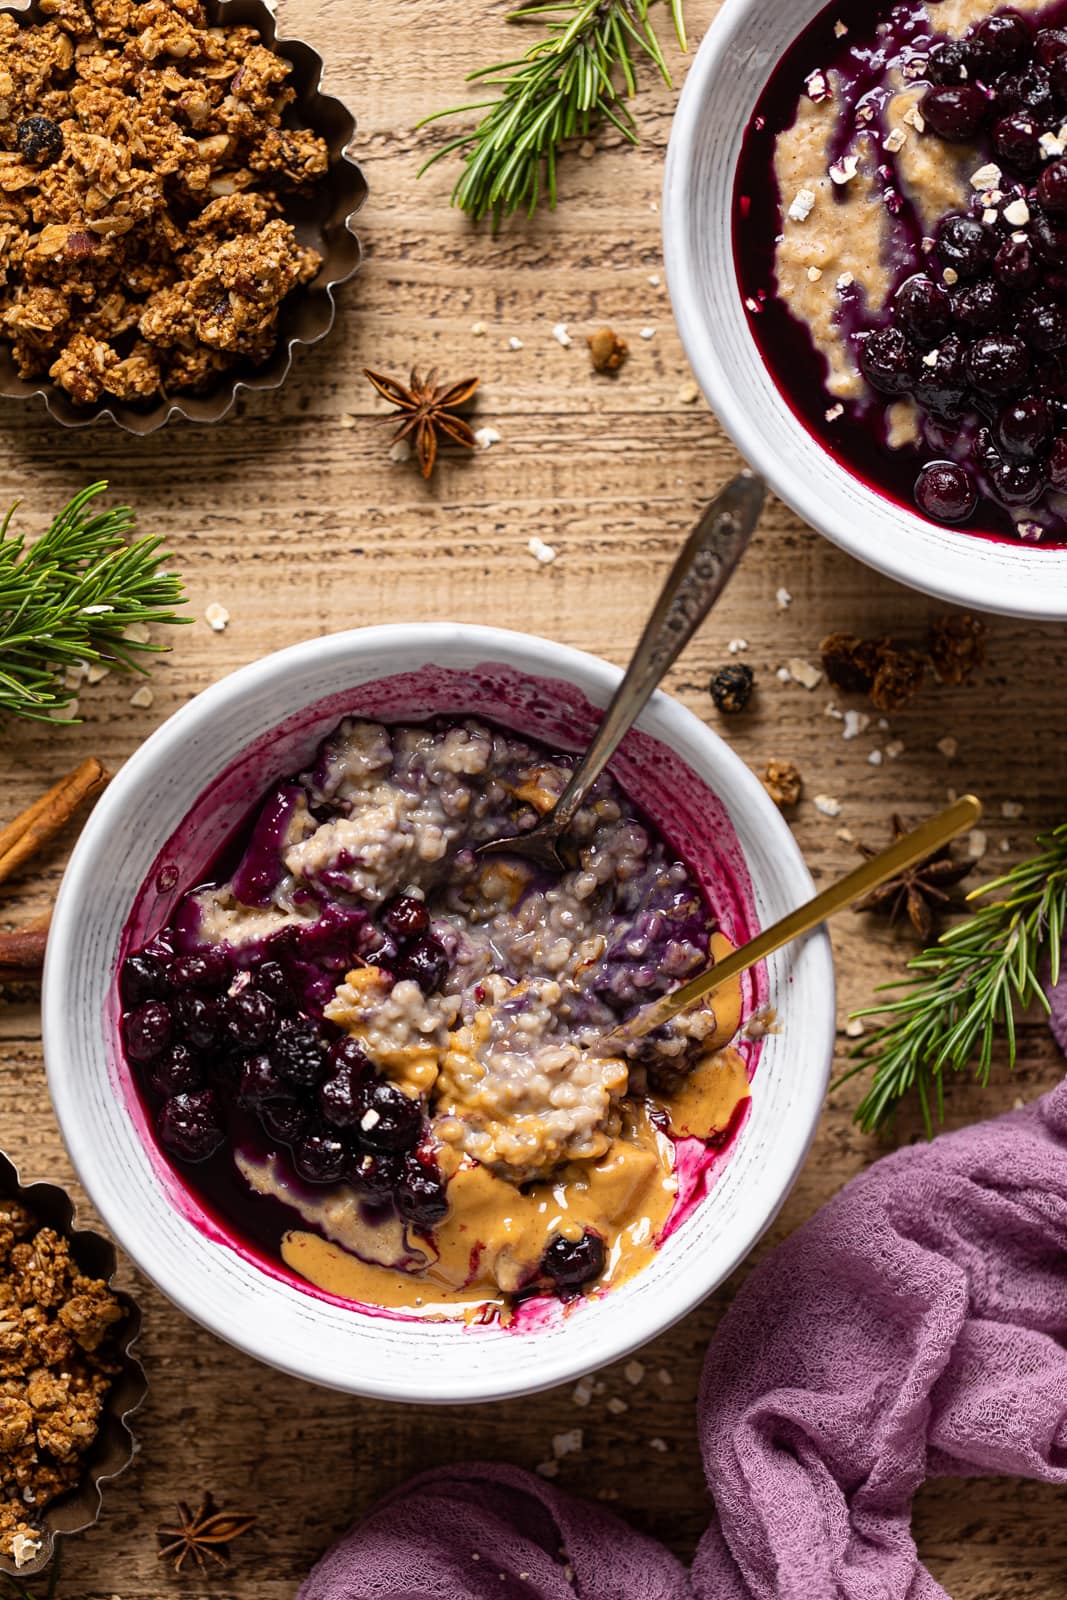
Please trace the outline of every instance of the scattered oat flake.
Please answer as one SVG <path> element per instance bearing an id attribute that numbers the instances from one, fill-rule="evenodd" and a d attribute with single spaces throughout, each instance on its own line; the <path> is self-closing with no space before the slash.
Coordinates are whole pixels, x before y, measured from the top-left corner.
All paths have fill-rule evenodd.
<path id="1" fill-rule="evenodd" d="M 347 412 L 340 415 L 339 422 L 340 428 L 348 430 L 353 429 L 357 423 L 357 418 L 352 414 Z"/>
<path id="2" fill-rule="evenodd" d="M 1021 818 L 1023 814 L 1024 808 L 1022 804 L 1016 801 L 1004 801 L 1001 806 L 1001 814 L 1007 820 L 1017 820 Z"/>
<path id="3" fill-rule="evenodd" d="M 994 163 L 990 162 L 983 165 L 972 173 L 969 180 L 971 187 L 977 190 L 983 190 L 997 187 L 1002 177 L 1001 169 Z"/>
<path id="4" fill-rule="evenodd" d="M 406 438 L 401 438 L 392 444 L 388 453 L 391 460 L 397 463 L 405 462 L 411 459 L 412 451 L 410 441 Z"/>
<path id="5" fill-rule="evenodd" d="M 942 273 L 942 278 L 945 284 L 951 287 L 958 282 L 958 272 L 954 269 L 950 267 L 946 267 Z"/>
<path id="6" fill-rule="evenodd" d="M 1063 153 L 1064 145 L 1061 139 L 1050 131 L 1046 131 L 1039 136 L 1039 144 L 1042 154 L 1047 158 L 1058 157 Z"/>
<path id="7" fill-rule="evenodd" d="M 818 69 L 811 72 L 805 79 L 805 88 L 809 98 L 816 103 L 828 97 L 828 83 L 824 72 Z"/>
<path id="8" fill-rule="evenodd" d="M 624 1370 L 624 1376 L 631 1385 L 637 1386 L 643 1381 L 646 1371 L 644 1364 L 636 1360 L 628 1362 Z"/>
<path id="9" fill-rule="evenodd" d="M 656 329 L 653 327 L 647 326 L 640 329 L 639 336 L 645 340 L 651 340 L 655 335 Z"/>
<path id="10" fill-rule="evenodd" d="M 487 326 L 483 321 L 478 321 L 471 325 L 471 334 L 477 337 L 484 336 L 487 332 Z"/>
<path id="11" fill-rule="evenodd" d="M 627 1412 L 629 1409 L 628 1403 L 623 1399 L 618 1397 L 611 1397 L 606 1404 L 606 1409 L 611 1413 L 617 1415 Z"/>
<path id="12" fill-rule="evenodd" d="M 783 610 L 787 609 L 792 603 L 793 597 L 789 590 L 783 586 L 779 586 L 776 591 L 776 604 L 778 609 Z"/>
<path id="13" fill-rule="evenodd" d="M 654 1437 L 649 1442 L 650 1448 L 658 1453 L 667 1453 L 670 1447 L 664 1439 L 660 1437 Z"/>
<path id="14" fill-rule="evenodd" d="M 857 1038 L 863 1035 L 864 1031 L 864 1025 L 862 1020 L 858 1018 L 853 1018 L 848 1021 L 844 1030 L 846 1035 L 851 1038 Z"/>
<path id="15" fill-rule="evenodd" d="M 831 164 L 829 168 L 829 176 L 835 185 L 842 186 L 852 180 L 857 175 L 859 159 L 856 155 L 846 155 L 838 161 Z"/>
<path id="16" fill-rule="evenodd" d="M 745 308 L 754 314 L 758 314 L 762 312 L 762 305 L 754 298 L 749 296 L 744 299 Z"/>
<path id="17" fill-rule="evenodd" d="M 814 265 L 807 267 L 807 274 L 808 280 L 814 283 L 820 281 L 822 277 L 822 269 Z"/>
<path id="18" fill-rule="evenodd" d="M 673 1385 L 673 1377 L 669 1370 L 662 1366 L 657 1373 L 657 1379 L 663 1385 L 668 1387 Z"/>
<path id="19" fill-rule="evenodd" d="M 844 711 L 834 702 L 832 701 L 827 703 L 823 714 L 830 719 L 839 720 L 844 720 Z"/>
<path id="20" fill-rule="evenodd" d="M 987 835 L 983 830 L 975 829 L 968 834 L 968 853 L 975 861 L 979 860 L 985 855 L 987 848 Z"/>
<path id="21" fill-rule="evenodd" d="M 958 741 L 955 737 L 948 735 L 937 741 L 937 749 L 949 760 L 954 759 L 958 752 Z"/>
<path id="22" fill-rule="evenodd" d="M 871 719 L 869 713 L 850 709 L 844 712 L 842 737 L 846 740 L 853 740 L 863 733 L 869 725 Z"/>
<path id="23" fill-rule="evenodd" d="M 510 336 L 508 340 L 508 348 L 513 351 L 517 351 L 524 348 L 523 341 L 516 336 Z"/>
<path id="24" fill-rule="evenodd" d="M 659 287 L 661 283 L 661 279 L 659 273 L 653 273 L 648 276 L 648 283 L 653 287 Z"/>
<path id="25" fill-rule="evenodd" d="M 834 39 L 843 39 L 848 31 L 844 23 L 839 19 L 834 24 Z"/>
<path id="26" fill-rule="evenodd" d="M 1004 836 L 999 842 L 999 848 L 1002 853 L 1006 854 L 1010 852 L 1012 847 L 1010 838 Z"/>
<path id="27" fill-rule="evenodd" d="M 562 348 L 569 348 L 573 342 L 565 323 L 559 322 L 552 327 L 552 336 Z"/>
<path id="28" fill-rule="evenodd" d="M 584 1436 L 582 1428 L 575 1428 L 554 1435 L 552 1439 L 552 1450 L 553 1456 L 557 1461 L 571 1454 L 579 1452 L 583 1446 Z"/>
<path id="29" fill-rule="evenodd" d="M 794 197 L 788 209 L 788 215 L 791 220 L 798 221 L 804 221 L 808 217 L 816 202 L 816 195 L 811 189 L 801 188 Z"/>
<path id="30" fill-rule="evenodd" d="M 776 676 L 781 683 L 786 684 L 791 681 L 791 675 L 788 667 L 783 665 L 776 668 Z"/>
<path id="31" fill-rule="evenodd" d="M 128 625 L 124 631 L 125 638 L 131 641 L 139 643 L 147 643 L 150 639 L 150 632 L 148 626 L 142 622 L 135 622 Z"/>
<path id="32" fill-rule="evenodd" d="M 1030 219 L 1030 211 L 1026 200 L 1020 197 L 1014 200 L 1003 209 L 1004 220 L 1014 227 L 1023 227 Z"/>
<path id="33" fill-rule="evenodd" d="M 1035 540 L 1040 539 L 1044 531 L 1041 524 L 1031 520 L 1020 520 L 1016 526 L 1019 537 L 1024 540 Z"/>
<path id="34" fill-rule="evenodd" d="M 920 132 L 924 131 L 925 121 L 917 104 L 910 107 L 904 112 L 902 120 Z"/>
<path id="35" fill-rule="evenodd" d="M 903 147 L 907 137 L 907 131 L 901 127 L 895 127 L 890 132 L 883 141 L 883 148 L 890 153 L 895 153 Z"/>
<path id="36" fill-rule="evenodd" d="M 576 1385 L 572 1393 L 572 1400 L 575 1405 L 585 1408 L 589 1404 L 593 1394 L 593 1379 L 584 1376 Z"/>
<path id="37" fill-rule="evenodd" d="M 224 631 L 230 619 L 230 615 L 225 606 L 218 602 L 213 602 L 205 609 L 205 620 L 213 631 L 220 632 Z"/>
<path id="38" fill-rule="evenodd" d="M 893 740 L 888 743 L 885 748 L 885 752 L 889 759 L 894 760 L 898 758 L 903 752 L 905 747 L 902 741 L 898 740 Z"/>
<path id="39" fill-rule="evenodd" d="M 998 216 L 996 209 L 992 207 L 987 207 L 982 214 L 982 220 L 985 225 L 992 226 L 996 224 Z"/>
<path id="40" fill-rule="evenodd" d="M 832 422 L 836 420 L 844 414 L 844 406 L 839 402 L 825 410 L 824 417 L 827 422 Z"/>
<path id="41" fill-rule="evenodd" d="M 694 380 L 688 380 L 681 385 L 678 391 L 678 399 L 684 404 L 693 404 L 700 398 L 700 391 L 699 387 Z"/>
<path id="42" fill-rule="evenodd" d="M 791 658 L 787 663 L 787 668 L 792 679 L 811 692 L 821 683 L 823 676 L 823 670 L 802 658 Z"/>
<path id="43" fill-rule="evenodd" d="M 528 551 L 538 563 L 547 565 L 556 559 L 558 552 L 554 547 L 544 542 L 537 536 L 532 536 L 528 541 L 527 547 Z"/>
<path id="44" fill-rule="evenodd" d="M 850 287 L 854 282 L 854 275 L 849 271 L 845 271 L 839 275 L 836 281 L 836 285 L 837 289 L 842 291 Z"/>
<path id="45" fill-rule="evenodd" d="M 822 814 L 831 818 L 835 818 L 841 814 L 841 804 L 836 798 L 823 794 L 816 794 L 813 802 L 817 810 Z"/>
<path id="46" fill-rule="evenodd" d="M 880 749 L 874 748 L 867 755 L 867 763 L 875 767 L 880 767 L 883 763 L 883 753 Z"/>
<path id="47" fill-rule="evenodd" d="M 727 645 L 727 649 L 728 653 L 735 655 L 748 649 L 749 645 L 748 639 L 740 638 L 736 638 L 729 641 Z"/>
<path id="48" fill-rule="evenodd" d="M 854 834 L 846 825 L 836 830 L 835 836 L 840 842 L 847 843 L 854 843 Z"/>
<path id="49" fill-rule="evenodd" d="M 154 696 L 152 689 L 145 683 L 130 696 L 129 704 L 137 708 L 149 708 L 153 704 Z"/>
<path id="50" fill-rule="evenodd" d="M 36 1559 L 42 1547 L 42 1540 L 22 1533 L 18 1533 L 13 1536 L 11 1549 L 16 1568 L 19 1569 Z"/>
<path id="51" fill-rule="evenodd" d="M 595 153 L 595 146 L 592 141 L 586 140 L 579 145 L 578 152 L 579 156 L 583 159 L 589 159 L 593 157 Z"/>
<path id="52" fill-rule="evenodd" d="M 486 426 L 473 431 L 477 447 L 484 450 L 501 441 L 501 434 L 494 428 Z"/>
<path id="53" fill-rule="evenodd" d="M 534 1468 L 537 1474 L 547 1479 L 555 1478 L 559 1472 L 559 1463 L 553 1460 L 549 1460 L 539 1464 Z"/>

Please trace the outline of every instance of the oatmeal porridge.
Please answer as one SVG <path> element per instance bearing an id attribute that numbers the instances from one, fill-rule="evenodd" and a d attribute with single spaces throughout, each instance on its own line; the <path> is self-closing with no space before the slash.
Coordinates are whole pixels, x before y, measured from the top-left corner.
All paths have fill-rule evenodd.
<path id="1" fill-rule="evenodd" d="M 822 11 L 778 64 L 746 132 L 735 190 L 735 257 L 749 323 L 776 382 L 801 419 L 849 469 L 934 522 L 1050 546 L 1067 540 L 1067 12 L 1028 0 L 1000 10 L 982 0 L 906 0 L 871 13 L 846 3 Z"/>
<path id="2" fill-rule="evenodd" d="M 727 1145 L 749 1103 L 747 1064 L 732 1043 L 743 1021 L 739 984 L 617 1055 L 600 1046 L 614 1025 L 729 949 L 699 880 L 607 774 L 598 781 L 567 835 L 565 871 L 551 875 L 518 857 L 477 855 L 478 844 L 532 828 L 565 788 L 575 760 L 473 718 L 394 726 L 351 718 L 335 729 L 304 772 L 273 787 L 239 837 L 180 900 L 163 931 L 125 956 L 120 972 L 123 1044 L 162 1149 L 200 1200 L 264 1254 L 321 1290 L 351 1301 L 415 1314 L 507 1319 L 524 1296 L 571 1297 L 620 1282 L 649 1261 L 678 1199 L 677 1150 L 689 1140 L 710 1152 Z"/>

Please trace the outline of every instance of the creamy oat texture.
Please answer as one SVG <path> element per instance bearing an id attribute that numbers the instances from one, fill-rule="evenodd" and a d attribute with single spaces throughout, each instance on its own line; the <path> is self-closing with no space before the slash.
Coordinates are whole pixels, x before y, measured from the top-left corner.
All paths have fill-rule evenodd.
<path id="1" fill-rule="evenodd" d="M 842 109 L 842 82 L 832 70 L 823 76 L 828 93 L 802 94 L 796 120 L 776 141 L 774 166 L 782 213 L 781 235 L 775 250 L 776 288 L 794 316 L 804 323 L 827 364 L 827 391 L 836 400 L 856 400 L 867 390 L 842 330 L 844 297 L 869 316 L 883 310 L 908 242 L 898 239 L 893 218 L 883 201 L 884 182 L 876 171 L 891 153 L 902 192 L 930 227 L 945 213 L 966 209 L 971 191 L 969 180 L 979 161 L 973 149 L 926 135 L 916 108 L 923 89 L 892 76 L 884 129 L 858 132 L 845 154 L 855 160 L 855 173 L 843 181 L 845 162 L 833 161 L 834 131 Z M 925 8 L 932 29 L 955 38 L 994 8 L 983 0 L 942 0 Z M 914 403 L 899 402 L 890 421 L 890 444 L 897 449 L 919 437 Z M 1036 12 L 1044 0 L 1020 0 L 1017 11 Z M 811 196 L 811 206 L 793 204 L 801 192 Z"/>

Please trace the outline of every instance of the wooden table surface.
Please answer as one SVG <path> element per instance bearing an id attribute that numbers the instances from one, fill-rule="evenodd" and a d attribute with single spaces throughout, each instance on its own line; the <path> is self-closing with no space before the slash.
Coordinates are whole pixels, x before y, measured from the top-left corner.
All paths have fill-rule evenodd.
<path id="1" fill-rule="evenodd" d="M 417 167 L 438 136 L 412 132 L 420 115 L 463 98 L 464 71 L 512 53 L 515 40 L 492 1 L 282 0 L 282 30 L 310 39 L 327 60 L 326 85 L 354 107 L 370 197 L 360 222 L 367 258 L 326 345 L 300 357 L 288 385 L 213 429 L 175 427 L 144 441 L 107 428 L 65 433 L 36 409 L 4 403 L 0 505 L 20 496 L 32 531 L 88 478 L 104 477 L 173 548 L 196 618 L 155 672 L 152 708 L 131 708 L 132 685 L 112 676 L 83 695 L 84 726 L 0 731 L 0 815 L 6 818 L 89 752 L 116 767 L 161 720 L 223 674 L 274 649 L 325 631 L 378 622 L 458 618 L 530 630 L 623 662 L 693 511 L 738 463 L 704 404 L 682 399 L 689 376 L 664 290 L 658 202 L 674 94 L 644 75 L 637 151 L 608 136 L 594 160 L 570 155 L 561 166 L 561 209 L 493 237 L 448 208 L 449 164 L 416 182 Z M 694 1398 L 703 1350 L 750 1263 L 696 1312 L 648 1348 L 640 1386 L 613 1367 L 584 1411 L 564 1388 L 527 1403 L 431 1410 L 370 1403 L 304 1385 L 251 1362 L 191 1323 L 127 1268 L 145 1310 L 143 1352 L 152 1392 L 136 1426 L 142 1448 L 135 1466 L 107 1494 L 99 1528 L 66 1548 L 61 1596 L 136 1599 L 179 1593 L 283 1600 L 327 1543 L 388 1488 L 424 1465 L 485 1456 L 532 1466 L 548 1457 L 553 1433 L 580 1425 L 584 1449 L 563 1461 L 557 1482 L 594 1493 L 688 1556 L 709 1512 L 694 1434 Z M 775 503 L 719 610 L 672 674 L 669 687 L 756 768 L 775 755 L 795 758 L 807 784 L 794 832 L 818 880 L 851 866 L 855 847 L 839 831 L 881 844 L 893 809 L 913 817 L 971 786 L 989 802 L 987 873 L 1025 851 L 1035 829 L 1064 818 L 1067 644 L 1063 629 L 993 619 L 986 665 L 969 687 L 930 687 L 912 707 L 850 742 L 826 712 L 830 693 L 779 682 L 775 668 L 793 656 L 816 661 L 818 640 L 831 628 L 919 636 L 938 606 L 856 565 Z M 1067 1595 L 1067 1517 L 1053 1490 L 1004 1480 L 930 1483 L 919 1495 L 915 1524 L 920 1553 L 956 1600 L 1052 1600 Z M 468 459 L 444 458 L 431 485 L 389 457 L 381 406 L 360 375 L 363 364 L 401 374 L 413 363 L 482 379 L 477 420 L 500 431 L 500 442 Z M 30 1176 L 74 1183 L 46 1095 L 36 1008 L 0 1007 L 0 1141 Z M 155 1526 L 203 1490 L 260 1514 L 264 1539 L 241 1546 L 226 1577 L 177 1579 L 155 1561 Z M 758 1258 L 892 1143 L 860 1135 L 851 1119 L 859 1085 L 831 1095 L 812 1154 Z M 910 940 L 881 921 L 849 916 L 835 926 L 840 1061 L 848 1012 L 901 968 Z M 1064 1070 L 1044 1026 L 1024 1025 L 1016 1076 L 997 1069 L 989 1086 L 951 1085 L 947 1119 L 958 1127 L 1048 1090 Z M 759 687 L 751 711 L 723 725 L 706 694 L 709 675 L 741 635 Z M 45 908 L 64 863 L 59 850 L 0 902 L 5 923 Z M 615 381 L 592 374 L 583 335 L 605 321 L 629 339 L 632 358 Z M 540 566 L 526 550 L 533 534 L 558 548 L 554 564 Z M 213 600 L 232 614 L 225 633 L 213 633 L 202 618 Z M 841 800 L 840 818 L 822 816 L 809 799 L 821 791 Z M 689 21 L 697 40 L 714 7 L 692 0 Z M 905 749 L 877 768 L 867 756 L 893 738 Z M 551 332 L 563 321 L 575 342 L 563 349 Z M 893 1137 L 918 1136 L 910 1114 Z"/>

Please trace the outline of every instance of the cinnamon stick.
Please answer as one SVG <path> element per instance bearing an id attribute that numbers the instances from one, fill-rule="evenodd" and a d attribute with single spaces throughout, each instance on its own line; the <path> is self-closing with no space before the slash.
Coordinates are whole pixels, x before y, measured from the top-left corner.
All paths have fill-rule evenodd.
<path id="1" fill-rule="evenodd" d="M 54 785 L 48 791 L 4 828 L 0 829 L 0 884 L 11 876 L 61 831 L 81 806 L 100 793 L 109 780 L 109 775 L 98 759 L 91 757 L 82 762 L 78 768 Z"/>
<path id="2" fill-rule="evenodd" d="M 0 981 L 24 980 L 39 974 L 43 966 L 48 931 L 47 927 L 18 929 L 12 932 L 0 932 Z"/>

